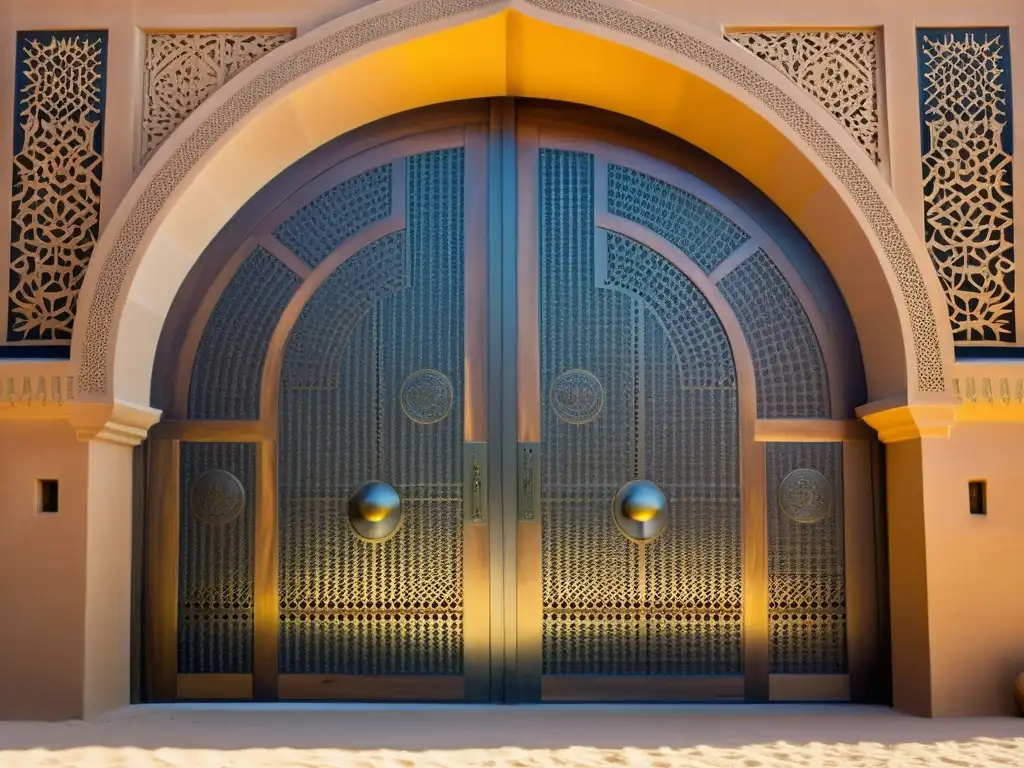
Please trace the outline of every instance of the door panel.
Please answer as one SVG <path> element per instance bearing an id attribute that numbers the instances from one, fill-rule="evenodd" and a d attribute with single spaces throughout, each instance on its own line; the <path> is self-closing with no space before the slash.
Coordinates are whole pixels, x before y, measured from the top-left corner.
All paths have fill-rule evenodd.
<path id="1" fill-rule="evenodd" d="M 285 350 L 281 381 L 279 447 L 279 502 L 281 627 L 279 674 L 320 676 L 308 685 L 337 689 L 336 676 L 384 676 L 428 698 L 460 689 L 412 685 L 405 677 L 463 675 L 463 539 L 464 203 L 465 153 L 461 147 L 418 154 L 395 162 L 405 164 L 406 226 L 353 254 L 320 286 L 298 318 Z M 390 484 L 401 498 L 400 523 L 380 541 L 353 535 L 348 499 L 365 483 L 375 480 Z"/>
<path id="2" fill-rule="evenodd" d="M 179 672 L 188 675 L 216 674 L 249 675 L 252 669 L 254 592 L 253 555 L 255 524 L 255 502 L 256 445 L 249 443 L 202 443 L 188 442 L 181 445 L 181 497 L 182 501 L 179 641 Z"/>
<path id="3" fill-rule="evenodd" d="M 160 425 L 154 436 L 148 557 L 151 568 L 148 690 L 152 700 L 229 698 L 455 700 L 487 697 L 489 599 L 489 572 L 485 325 L 487 311 L 486 218 L 478 215 L 486 179 L 486 133 L 472 121 L 370 148 L 356 141 L 357 153 L 312 175 L 254 224 L 234 255 L 223 259 L 184 339 L 187 370 L 172 396 L 184 419 Z M 382 488 L 393 490 L 400 502 L 375 505 Z M 360 505 L 350 503 L 371 480 L 378 483 Z"/>
<path id="4" fill-rule="evenodd" d="M 624 236 L 594 226 L 600 188 L 607 190 L 606 166 L 589 153 L 541 147 L 538 157 L 539 326 L 541 440 L 539 445 L 542 607 L 542 689 L 544 698 L 600 699 L 742 697 L 742 686 L 731 680 L 665 680 L 670 678 L 742 675 L 742 571 L 738 401 L 736 377 L 728 338 L 712 307 L 694 285 L 660 254 Z M 669 522 L 654 540 L 629 539 L 613 518 L 613 500 L 621 487 L 636 477 L 657 483 L 667 499 Z"/>

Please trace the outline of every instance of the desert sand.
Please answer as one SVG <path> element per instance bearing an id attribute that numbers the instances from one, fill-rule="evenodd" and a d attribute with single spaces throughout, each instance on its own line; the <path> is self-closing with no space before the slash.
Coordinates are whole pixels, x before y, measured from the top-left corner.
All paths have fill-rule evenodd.
<path id="1" fill-rule="evenodd" d="M 90 721 L 54 723 L 0 723 L 0 767 L 11 768 L 54 766 L 146 768 L 318 768 L 322 766 L 362 768 L 565 768 L 571 766 L 662 768 L 736 766 L 744 768 L 818 766 L 1024 766 L 1024 718 L 918 720 L 881 708 L 850 706 L 574 706 L 540 707 L 317 705 L 180 705 L 129 707 Z"/>

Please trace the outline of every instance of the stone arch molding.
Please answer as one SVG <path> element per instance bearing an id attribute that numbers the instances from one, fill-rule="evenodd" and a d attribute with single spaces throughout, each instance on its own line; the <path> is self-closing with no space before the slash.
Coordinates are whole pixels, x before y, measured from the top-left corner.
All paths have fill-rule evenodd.
<path id="1" fill-rule="evenodd" d="M 835 276 L 848 301 L 865 351 L 869 391 L 873 400 L 946 399 L 953 354 L 942 291 L 920 240 L 880 175 L 833 117 L 774 69 L 736 45 L 670 16 L 621 0 L 382 0 L 339 18 L 279 48 L 217 92 L 182 124 L 147 166 L 119 207 L 98 245 L 79 302 L 71 359 L 79 365 L 78 387 L 81 400 L 122 400 L 147 405 L 157 339 L 172 298 L 192 265 L 218 230 L 267 180 L 328 139 L 393 112 L 459 98 L 516 95 L 563 99 L 630 113 L 615 102 L 644 99 L 650 107 L 645 115 L 631 114 L 677 134 L 718 156 L 760 186 L 802 227 L 799 213 L 812 222 L 824 209 L 814 208 L 821 195 L 839 200 L 863 246 L 826 262 L 835 273 L 837 264 L 862 259 L 864 264 L 847 265 L 849 276 Z M 633 55 L 630 94 L 619 93 L 598 75 L 578 71 L 575 82 L 557 81 L 575 62 L 567 56 L 557 62 L 540 26 Z M 699 109 L 745 109 L 745 123 L 730 135 L 728 121 L 715 124 L 715 114 L 674 126 L 689 106 L 652 90 L 650 77 L 686 76 L 688 93 L 704 89 Z M 463 49 L 481 41 L 480 29 L 430 50 L 422 46 L 429 40 L 480 24 L 503 25 L 498 33 L 524 48 L 519 62 L 479 60 L 486 55 Z M 807 193 L 791 165 L 757 166 L 758 151 L 747 147 L 748 169 L 727 156 L 733 145 L 762 140 L 766 157 L 784 147 L 814 172 L 818 190 Z M 228 188 L 211 182 L 215 171 L 230 167 L 236 177 Z M 784 183 L 775 190 L 760 182 L 786 176 L 794 190 L 787 202 L 778 200 L 789 193 Z M 531 60 L 546 68 L 540 87 L 529 84 Z M 307 91 L 319 82 L 337 88 L 319 94 L 313 107 Z M 878 303 L 877 315 L 890 317 L 886 329 L 864 319 Z M 448 77 L 425 81 L 431 67 L 451 67 Z M 710 136 L 726 135 L 734 143 L 716 149 Z M 854 275 L 872 272 L 879 275 L 875 284 L 860 282 Z M 333 105 L 324 105 L 324 93 L 333 95 Z M 857 294 L 875 293 L 862 299 L 858 310 Z M 307 117 L 296 119 L 298 105 Z"/>

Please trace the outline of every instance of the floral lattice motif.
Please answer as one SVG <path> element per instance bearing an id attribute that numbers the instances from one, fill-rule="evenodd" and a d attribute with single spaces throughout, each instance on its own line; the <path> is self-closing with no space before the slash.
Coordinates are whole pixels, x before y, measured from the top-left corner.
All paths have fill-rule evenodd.
<path id="1" fill-rule="evenodd" d="M 861 145 L 876 164 L 880 162 L 877 81 L 877 34 L 872 31 L 758 31 L 729 33 L 728 37 L 770 64 L 813 97 L 840 121 L 853 138 Z"/>
<path id="2" fill-rule="evenodd" d="M 102 161 L 102 123 L 107 41 L 107 32 L 30 32 L 18 34 L 18 93 L 13 172 L 10 284 L 7 339 L 14 342 L 70 339 L 77 295 L 98 234 Z"/>
<path id="3" fill-rule="evenodd" d="M 141 160 L 144 164 L 166 139 L 193 111 L 226 82 L 263 56 L 294 37 L 291 32 L 253 33 L 156 33 L 147 35 L 146 50 Z"/>
<path id="4" fill-rule="evenodd" d="M 923 167 L 926 241 L 946 294 L 956 342 L 1016 342 L 1015 328 L 1012 193 L 1012 112 L 1008 87 L 1009 53 L 1003 44 L 1005 30 L 919 30 L 920 66 L 924 80 L 921 109 L 924 128 Z"/>

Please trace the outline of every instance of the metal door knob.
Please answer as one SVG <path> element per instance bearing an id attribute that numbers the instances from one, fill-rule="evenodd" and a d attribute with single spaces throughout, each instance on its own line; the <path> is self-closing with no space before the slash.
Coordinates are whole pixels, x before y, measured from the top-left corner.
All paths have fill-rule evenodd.
<path id="1" fill-rule="evenodd" d="M 621 532 L 629 538 L 638 541 L 650 541 L 662 532 L 667 522 L 667 503 L 664 494 L 656 484 L 647 480 L 639 479 L 628 482 L 618 491 L 613 502 L 613 517 Z"/>
<path id="2" fill-rule="evenodd" d="M 368 541 L 379 541 L 388 537 L 395 532 L 401 520 L 402 512 L 401 498 L 396 490 L 390 485 L 382 481 L 372 480 L 361 485 L 350 497 L 348 514 L 350 523 L 357 536 Z"/>

